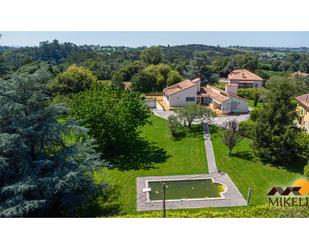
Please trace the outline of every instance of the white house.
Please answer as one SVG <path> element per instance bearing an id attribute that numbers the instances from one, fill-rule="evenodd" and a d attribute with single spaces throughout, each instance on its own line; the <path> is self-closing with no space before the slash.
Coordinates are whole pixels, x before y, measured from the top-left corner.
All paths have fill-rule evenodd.
<path id="1" fill-rule="evenodd" d="M 181 82 L 168 87 L 163 90 L 163 99 L 165 103 L 168 107 L 181 107 L 187 104 L 197 103 L 197 95 L 200 90 L 200 84 L 201 82 L 199 78 L 196 79 L 192 80 L 188 80 L 188 79 Z"/>
<path id="2" fill-rule="evenodd" d="M 163 91 L 163 97 L 165 104 L 169 107 L 182 107 L 188 104 L 197 103 L 208 106 L 213 109 L 223 114 L 240 113 L 247 113 L 249 106 L 247 100 L 238 96 L 234 94 L 236 85 L 231 85 L 226 88 L 227 92 L 212 86 L 202 87 L 200 85 L 200 79 L 196 78 L 198 79 L 192 80 L 185 80 L 181 82 L 166 88 Z"/>
<path id="3" fill-rule="evenodd" d="M 248 113 L 249 108 L 249 104 L 247 100 L 234 94 L 230 92 L 224 91 L 218 88 L 208 85 L 206 86 L 208 87 L 202 87 L 200 91 L 199 102 L 200 103 L 204 105 L 209 106 L 213 109 L 218 111 L 221 114 L 229 114 L 238 113 L 236 114 L 244 113 Z M 234 91 L 233 87 L 231 90 Z"/>
<path id="4" fill-rule="evenodd" d="M 230 84 L 234 84 L 238 86 L 238 88 L 261 88 L 263 84 L 263 79 L 257 75 L 245 69 L 236 69 L 238 70 L 233 70 L 228 76 L 228 83 Z"/>

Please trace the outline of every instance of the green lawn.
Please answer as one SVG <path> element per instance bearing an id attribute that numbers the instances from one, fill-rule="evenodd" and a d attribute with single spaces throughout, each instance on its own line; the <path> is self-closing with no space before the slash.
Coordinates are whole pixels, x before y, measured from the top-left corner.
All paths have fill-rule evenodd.
<path id="1" fill-rule="evenodd" d="M 263 204 L 267 203 L 267 198 L 266 196 L 271 187 L 276 186 L 290 186 L 293 182 L 295 180 L 302 177 L 300 174 L 291 172 L 283 168 L 273 167 L 269 165 L 265 165 L 253 156 L 253 151 L 250 139 L 242 139 L 240 143 L 233 149 L 233 156 L 229 157 L 227 147 L 222 144 L 221 135 L 220 136 L 221 131 L 219 130 L 212 133 L 212 138 L 216 160 L 218 169 L 228 173 L 243 195 L 246 198 L 248 190 L 248 186 L 252 188 L 251 204 L 254 205 Z"/>
<path id="2" fill-rule="evenodd" d="M 136 210 L 136 177 L 141 176 L 173 175 L 208 173 L 202 133 L 195 136 L 189 136 L 176 141 L 171 138 L 168 132 L 167 121 L 151 115 L 151 124 L 146 125 L 142 130 L 142 136 L 149 141 L 154 143 L 159 147 L 163 149 L 167 152 L 168 157 L 166 161 L 161 163 L 157 163 L 153 165 L 155 167 L 148 170 L 144 169 L 123 171 L 116 169 L 109 169 L 103 168 L 95 172 L 94 177 L 97 182 L 105 182 L 116 185 L 120 188 L 120 198 L 124 212 L 131 213 Z"/>
<path id="3" fill-rule="evenodd" d="M 252 108 L 261 108 L 263 104 L 262 102 L 258 102 L 256 107 L 254 107 L 254 100 L 247 99 L 249 103 L 249 106 Z"/>
<path id="4" fill-rule="evenodd" d="M 171 139 L 167 126 L 167 121 L 154 116 L 150 117 L 151 123 L 145 126 L 142 130 L 142 136 L 167 152 L 168 157 L 165 162 L 153 164 L 155 168 L 123 171 L 116 169 L 111 169 L 103 168 L 96 171 L 94 177 L 97 182 L 106 182 L 119 187 L 120 191 L 120 199 L 125 213 L 134 215 L 136 208 L 136 177 L 141 176 L 172 175 L 207 173 L 207 166 L 202 135 L 186 137 L 177 141 Z M 251 205 L 258 205 L 267 203 L 267 194 L 272 186 L 288 186 L 303 175 L 291 172 L 283 168 L 273 167 L 269 165 L 265 165 L 253 156 L 251 142 L 249 139 L 242 139 L 240 143 L 234 148 L 233 155 L 229 158 L 227 148 L 222 144 L 221 139 L 220 129 L 215 129 L 211 127 L 212 138 L 217 165 L 220 170 L 227 172 L 246 199 L 248 187 L 252 187 Z M 222 211 L 227 210 L 227 208 L 214 208 L 215 210 Z M 186 210 L 189 212 L 197 212 L 200 210 Z"/>

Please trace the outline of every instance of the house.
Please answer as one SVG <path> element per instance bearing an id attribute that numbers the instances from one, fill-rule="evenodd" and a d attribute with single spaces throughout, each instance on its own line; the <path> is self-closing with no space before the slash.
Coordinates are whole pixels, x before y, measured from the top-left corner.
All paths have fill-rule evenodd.
<path id="1" fill-rule="evenodd" d="M 248 113 L 249 108 L 249 104 L 247 100 L 236 95 L 230 92 L 224 91 L 221 89 L 208 85 L 207 86 L 200 89 L 199 103 L 211 107 L 216 112 L 220 114 L 227 114 L 238 113 L 236 114 L 244 113 Z M 234 91 L 233 87 L 231 90 Z"/>
<path id="2" fill-rule="evenodd" d="M 197 95 L 200 90 L 200 85 L 201 81 L 198 77 L 197 79 L 191 80 L 186 79 L 186 80 L 163 89 L 163 99 L 165 104 L 169 107 L 181 107 L 187 104 L 197 103 Z"/>
<path id="3" fill-rule="evenodd" d="M 301 77 L 309 77 L 309 74 L 307 73 L 302 72 L 300 71 L 296 71 L 298 72 L 294 72 L 294 73 L 290 75 L 293 77 L 298 77 L 296 76 Z"/>
<path id="4" fill-rule="evenodd" d="M 238 86 L 238 88 L 261 88 L 263 84 L 263 79 L 257 75 L 245 69 L 236 69 L 238 70 L 234 70 L 229 74 L 227 79 L 229 84 L 234 84 Z"/>
<path id="5" fill-rule="evenodd" d="M 297 110 L 299 117 L 298 121 L 300 126 L 303 128 L 309 133 L 309 93 L 299 96 L 296 97 L 298 104 Z"/>
<path id="6" fill-rule="evenodd" d="M 208 106 L 217 112 L 221 114 L 242 113 L 247 113 L 249 106 L 247 100 L 238 96 L 234 92 L 236 87 L 236 91 L 238 87 L 232 84 L 227 86 L 226 87 L 227 92 L 220 89 L 212 86 L 202 87 L 200 86 L 201 82 L 199 78 L 192 80 L 188 80 L 188 79 L 174 85 L 168 87 L 163 90 L 163 96 L 164 102 L 169 108 L 174 107 L 182 107 L 188 104 L 197 103 Z"/>

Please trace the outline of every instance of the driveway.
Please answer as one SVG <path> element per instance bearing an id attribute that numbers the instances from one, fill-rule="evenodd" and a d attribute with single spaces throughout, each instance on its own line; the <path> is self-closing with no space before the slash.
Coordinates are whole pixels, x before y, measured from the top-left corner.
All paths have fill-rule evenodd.
<path id="1" fill-rule="evenodd" d="M 226 121 L 232 120 L 236 119 L 238 122 L 245 121 L 249 119 L 249 114 L 243 114 L 239 115 L 234 115 L 219 117 L 215 117 L 213 120 L 213 124 L 217 126 L 223 126 L 223 123 Z M 168 119 L 169 116 L 173 114 L 175 114 L 175 112 L 171 111 L 166 111 L 155 109 L 152 110 L 152 111 L 154 115 L 155 115 L 164 119 Z M 202 120 L 201 120 L 193 122 L 196 123 L 194 124 L 201 123 Z"/>

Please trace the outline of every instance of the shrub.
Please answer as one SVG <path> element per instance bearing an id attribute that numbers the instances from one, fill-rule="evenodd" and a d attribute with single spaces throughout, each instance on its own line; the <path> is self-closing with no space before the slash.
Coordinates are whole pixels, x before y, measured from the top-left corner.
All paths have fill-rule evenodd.
<path id="1" fill-rule="evenodd" d="M 309 211 L 308 207 L 276 207 L 265 205 L 261 205 L 257 206 L 245 207 L 236 208 L 231 210 L 225 211 L 218 211 L 209 209 L 195 210 L 167 210 L 167 218 L 297 218 L 304 218 L 309 217 Z M 148 212 L 142 213 L 123 216 L 121 217 L 130 218 L 162 218 L 162 211 L 155 211 L 153 212 Z"/>
<path id="2" fill-rule="evenodd" d="M 256 125 L 254 121 L 250 120 L 246 120 L 248 121 L 243 121 L 239 123 L 239 134 L 244 137 L 251 138 L 255 137 L 254 136 L 255 126 Z"/>
<path id="3" fill-rule="evenodd" d="M 260 109 L 256 108 L 250 113 L 250 120 L 255 121 L 256 121 L 259 115 L 260 111 Z"/>
<path id="4" fill-rule="evenodd" d="M 168 120 L 168 124 L 169 130 L 171 134 L 171 136 L 175 138 L 181 136 L 179 135 L 183 134 L 183 128 L 177 116 L 176 115 L 173 115 L 169 116 Z"/>
<path id="5" fill-rule="evenodd" d="M 238 89 L 237 94 L 242 97 L 248 99 L 253 100 L 257 90 L 253 88 L 248 88 L 250 89 Z"/>

